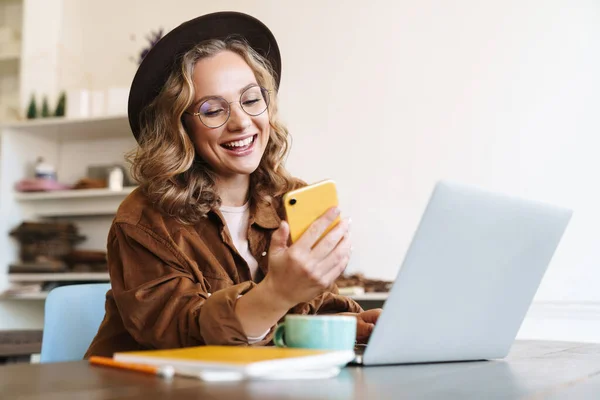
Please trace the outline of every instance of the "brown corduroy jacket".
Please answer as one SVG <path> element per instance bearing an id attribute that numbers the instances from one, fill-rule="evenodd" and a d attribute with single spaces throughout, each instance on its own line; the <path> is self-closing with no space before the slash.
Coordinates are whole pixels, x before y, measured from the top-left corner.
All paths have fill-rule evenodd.
<path id="1" fill-rule="evenodd" d="M 107 292 L 105 316 L 96 335 L 85 356 L 97 355 L 110 356 L 115 352 L 136 350 L 174 348 L 203 345 L 248 345 L 247 337 L 233 310 L 237 297 L 251 290 L 268 272 L 268 251 L 271 234 L 279 225 L 283 215 L 279 199 L 275 199 L 270 205 L 264 203 L 252 205 L 248 233 L 249 249 L 260 265 L 253 282 L 247 264 L 236 250 L 223 218 L 218 210 L 212 211 L 196 225 L 184 225 L 165 215 L 153 206 L 141 190 L 137 189 L 125 199 L 119 208 L 108 235 L 108 264 L 112 289 Z M 338 289 L 334 286 L 308 303 L 297 304 L 289 313 L 300 314 L 322 314 L 344 312 L 362 312 L 360 306 L 352 300 L 336 293 Z M 265 339 L 252 345 L 265 345 L 271 342 L 273 328 Z"/>

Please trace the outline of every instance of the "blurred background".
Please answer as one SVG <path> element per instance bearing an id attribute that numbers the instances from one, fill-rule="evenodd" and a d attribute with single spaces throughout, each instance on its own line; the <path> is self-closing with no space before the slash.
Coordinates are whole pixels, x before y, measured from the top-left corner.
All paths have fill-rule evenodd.
<path id="1" fill-rule="evenodd" d="M 593 0 L 571 2 L 554 0 L 456 1 L 315 1 L 223 0 L 213 3 L 184 0 L 152 3 L 136 0 L 0 0 L 0 327 L 5 343 L 33 342 L 42 327 L 45 295 L 56 285 L 109 281 L 104 260 L 106 235 L 117 206 L 134 187 L 122 155 L 136 144 L 128 128 L 126 109 L 129 86 L 143 53 L 161 36 L 179 24 L 204 13 L 222 10 L 242 11 L 261 19 L 273 32 L 281 48 L 283 67 L 279 97 L 280 109 L 294 140 L 287 166 L 293 174 L 309 182 L 330 178 L 337 182 L 343 213 L 352 217 L 354 250 L 346 284 L 366 288 L 367 294 L 354 296 L 367 304 L 381 303 L 396 275 L 436 180 L 445 179 L 572 208 L 574 215 L 547 272 L 518 337 L 600 342 L 600 188 L 600 2 Z"/>

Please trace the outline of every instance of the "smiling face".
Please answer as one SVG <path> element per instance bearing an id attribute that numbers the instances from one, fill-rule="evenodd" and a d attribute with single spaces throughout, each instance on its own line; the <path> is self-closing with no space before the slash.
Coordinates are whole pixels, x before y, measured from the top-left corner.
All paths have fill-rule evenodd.
<path id="1" fill-rule="evenodd" d="M 255 109 L 260 109 L 258 102 L 263 101 L 258 83 L 252 70 L 242 57 L 232 51 L 223 51 L 215 55 L 199 60 L 194 67 L 193 77 L 195 93 L 194 103 L 187 109 L 188 113 L 201 113 L 201 118 L 185 113 L 187 131 L 199 156 L 208 163 L 221 179 L 229 179 L 241 175 L 249 175 L 257 169 L 268 143 L 270 130 L 268 110 L 254 116 L 247 113 L 240 104 L 240 99 L 246 110 L 252 114 Z M 227 112 L 222 101 L 214 100 L 218 96 L 229 103 L 229 118 L 220 126 L 213 128 L 208 126 L 217 126 L 225 119 Z"/>

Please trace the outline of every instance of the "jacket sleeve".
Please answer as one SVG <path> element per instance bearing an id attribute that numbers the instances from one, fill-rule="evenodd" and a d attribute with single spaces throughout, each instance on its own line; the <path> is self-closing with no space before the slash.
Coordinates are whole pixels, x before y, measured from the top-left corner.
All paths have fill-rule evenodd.
<path id="1" fill-rule="evenodd" d="M 241 325 L 234 312 L 235 300 L 256 285 L 252 281 L 229 287 L 211 294 L 209 284 L 198 272 L 192 272 L 191 263 L 171 242 L 157 235 L 149 229 L 131 224 L 113 224 L 108 237 L 108 262 L 114 298 L 124 325 L 127 330 L 138 343 L 149 348 L 174 348 L 210 344 L 248 345 L 248 341 Z"/>
<path id="2" fill-rule="evenodd" d="M 352 299 L 348 297 L 340 295 L 337 287 L 334 283 L 329 289 L 308 303 L 302 303 L 294 307 L 290 312 L 294 314 L 330 314 L 346 312 L 359 313 L 363 311 L 362 307 Z"/>

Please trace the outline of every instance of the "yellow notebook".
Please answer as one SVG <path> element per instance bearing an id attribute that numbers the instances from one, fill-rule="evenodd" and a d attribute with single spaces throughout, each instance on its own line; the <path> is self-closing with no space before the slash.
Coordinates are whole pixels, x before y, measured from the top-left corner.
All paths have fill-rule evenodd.
<path id="1" fill-rule="evenodd" d="M 308 378 L 313 379 L 334 377 L 339 374 L 341 368 L 354 359 L 354 351 L 330 351 L 269 347 L 206 346 L 164 350 L 153 350 L 115 353 L 113 357 L 116 361 L 138 363 L 159 366 L 172 366 L 177 373 L 210 381 L 219 380 L 232 380 L 260 378 L 265 379 L 295 379 Z"/>

